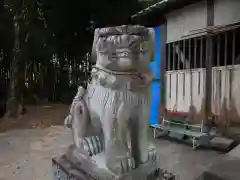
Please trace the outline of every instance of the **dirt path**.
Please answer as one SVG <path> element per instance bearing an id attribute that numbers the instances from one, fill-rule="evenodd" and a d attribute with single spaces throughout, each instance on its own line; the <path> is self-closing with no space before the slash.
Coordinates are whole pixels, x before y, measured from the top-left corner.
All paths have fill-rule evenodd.
<path id="1" fill-rule="evenodd" d="M 56 156 L 62 153 L 71 141 L 69 130 L 64 128 L 63 126 L 64 119 L 68 113 L 69 105 L 55 104 L 40 106 L 31 106 L 27 107 L 27 113 L 18 119 L 5 119 L 0 122 L 0 180 L 24 180 L 28 179 L 39 180 L 51 180 L 51 159 Z"/>
<path id="2" fill-rule="evenodd" d="M 25 180 L 29 179 L 34 180 L 52 180 L 51 163 L 51 159 L 56 156 L 62 154 L 71 142 L 70 131 L 60 126 L 55 126 L 45 129 L 22 130 L 8 131 L 10 132 L 0 134 L 0 180 Z"/>
<path id="3" fill-rule="evenodd" d="M 15 130 L 0 134 L 0 180 L 48 180 L 52 180 L 51 163 L 51 159 L 65 152 L 66 148 L 71 144 L 72 140 L 70 131 L 62 126 L 51 126 L 53 127 L 41 129 Z M 160 167 L 178 175 L 179 179 L 177 180 L 195 180 L 196 177 L 200 175 L 202 171 L 206 169 L 210 165 L 218 160 L 222 155 L 214 151 L 206 150 L 201 150 L 193 151 L 191 147 L 186 145 L 183 145 L 165 140 L 158 139 L 156 142 L 158 153 L 160 156 Z"/>
<path id="4" fill-rule="evenodd" d="M 16 129 L 25 129 L 44 128 L 49 127 L 52 125 L 63 125 L 64 119 L 68 113 L 69 105 L 57 104 L 48 104 L 50 105 L 36 106 L 30 106 L 26 107 L 27 111 L 27 113 L 17 119 L 9 119 L 11 118 L 5 119 L 1 119 L 0 122 L 0 132 L 5 132 L 9 130 Z"/>

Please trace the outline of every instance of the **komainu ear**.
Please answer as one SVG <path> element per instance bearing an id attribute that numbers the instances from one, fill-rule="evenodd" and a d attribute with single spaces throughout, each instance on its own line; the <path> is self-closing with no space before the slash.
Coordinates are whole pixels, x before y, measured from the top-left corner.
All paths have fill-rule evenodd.
<path id="1" fill-rule="evenodd" d="M 96 28 L 94 32 L 94 38 L 92 47 L 91 60 L 92 63 L 96 63 L 97 59 L 96 47 L 99 37 L 99 30 L 101 29 L 97 28 Z"/>
<path id="2" fill-rule="evenodd" d="M 149 42 L 149 48 L 151 59 L 152 61 L 154 58 L 154 51 L 155 47 L 154 49 L 155 43 L 155 32 L 153 28 L 148 28 Z"/>

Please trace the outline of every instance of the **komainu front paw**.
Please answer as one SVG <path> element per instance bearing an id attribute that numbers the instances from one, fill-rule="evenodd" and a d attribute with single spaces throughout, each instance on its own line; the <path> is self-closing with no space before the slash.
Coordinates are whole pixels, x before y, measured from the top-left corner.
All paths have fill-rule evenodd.
<path id="1" fill-rule="evenodd" d="M 72 115 L 69 114 L 65 119 L 64 121 L 64 125 L 68 128 L 72 128 L 72 118 L 73 120 Z"/>
<path id="2" fill-rule="evenodd" d="M 113 161 L 108 163 L 108 169 L 115 173 L 115 174 L 120 175 L 129 173 L 136 167 L 134 158 L 130 157 L 120 157 L 118 158 Z"/>
<path id="3" fill-rule="evenodd" d="M 154 147 L 150 147 L 146 150 L 144 150 L 146 151 L 142 153 L 141 158 L 141 164 L 144 164 L 150 162 L 150 161 L 153 162 L 157 161 L 158 157 L 157 159 L 157 155 L 156 148 Z"/>
<path id="4" fill-rule="evenodd" d="M 98 154 L 102 152 L 103 152 L 103 147 L 102 142 L 101 142 L 99 137 L 97 136 L 91 136 L 83 138 L 82 143 L 82 147 L 85 152 L 88 152 L 88 155 L 91 156 Z"/>
<path id="5" fill-rule="evenodd" d="M 156 148 L 149 148 L 148 151 L 148 161 L 156 161 L 157 159 L 157 155 Z"/>
<path id="6" fill-rule="evenodd" d="M 78 152 L 79 152 L 83 154 L 88 156 L 92 156 L 100 153 L 104 151 L 103 150 L 102 142 L 101 142 L 99 137 L 97 136 L 87 136 L 89 137 L 79 138 L 73 141 L 75 141 L 76 148 L 77 146 Z"/>

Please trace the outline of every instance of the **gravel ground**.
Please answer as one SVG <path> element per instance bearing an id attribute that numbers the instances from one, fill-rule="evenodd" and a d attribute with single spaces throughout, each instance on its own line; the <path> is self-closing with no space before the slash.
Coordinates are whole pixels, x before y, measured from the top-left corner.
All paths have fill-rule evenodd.
<path id="1" fill-rule="evenodd" d="M 0 135 L 0 180 L 51 180 L 51 158 L 60 155 L 68 146 L 71 142 L 70 131 L 60 126 L 56 126 L 49 128 L 45 129 L 23 130 L 16 130 L 7 132 Z"/>
<path id="2" fill-rule="evenodd" d="M 51 165 L 51 158 L 62 154 L 71 142 L 72 142 L 69 130 L 61 126 L 54 126 L 45 129 L 15 130 L 0 134 L 0 180 L 52 180 Z M 193 151 L 191 147 L 177 143 L 158 139 L 156 143 L 160 157 L 161 168 L 165 169 L 173 173 L 177 174 L 180 180 L 193 180 L 205 169 L 210 165 L 218 160 L 222 155 L 214 151 L 208 150 L 201 150 Z"/>

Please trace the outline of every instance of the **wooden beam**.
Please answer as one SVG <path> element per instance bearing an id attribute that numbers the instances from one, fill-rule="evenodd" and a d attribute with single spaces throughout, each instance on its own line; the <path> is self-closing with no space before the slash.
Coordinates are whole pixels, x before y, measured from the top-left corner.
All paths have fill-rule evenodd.
<path id="1" fill-rule="evenodd" d="M 165 23 L 161 25 L 161 52 L 160 50 L 161 54 L 160 60 L 161 66 L 160 64 L 161 71 L 161 75 L 160 73 L 161 79 L 160 77 L 161 81 L 161 104 L 164 108 L 165 107 L 166 93 L 166 85 L 165 80 L 166 82 L 165 75 L 166 68 L 167 62 L 166 64 L 167 60 L 167 46 L 166 42 L 167 38 L 167 28 L 166 21 Z"/>
<path id="2" fill-rule="evenodd" d="M 213 38 L 211 34 L 207 34 L 206 39 L 206 76 L 205 83 L 206 81 L 205 98 L 206 98 L 205 103 L 205 110 L 206 116 L 204 117 L 208 118 L 204 120 L 211 118 L 212 114 L 211 103 L 212 105 L 212 71 L 213 53 Z M 213 26 L 214 24 L 214 0 L 205 0 L 206 4 L 207 12 L 207 26 Z"/>

